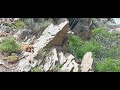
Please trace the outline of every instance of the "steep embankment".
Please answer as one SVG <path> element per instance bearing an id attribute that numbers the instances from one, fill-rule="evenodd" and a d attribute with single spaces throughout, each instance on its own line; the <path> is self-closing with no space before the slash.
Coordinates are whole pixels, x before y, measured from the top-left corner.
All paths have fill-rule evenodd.
<path id="1" fill-rule="evenodd" d="M 92 42 L 93 37 L 92 33 L 93 34 L 92 30 L 98 27 L 102 27 L 109 31 L 115 31 L 120 29 L 113 29 L 117 26 L 115 25 L 110 25 L 115 23 L 112 19 L 104 18 L 30 18 L 21 19 L 17 18 L 2 18 L 0 22 L 0 50 L 1 54 L 0 63 L 0 71 L 7 72 L 21 72 L 26 71 L 24 72 L 33 71 L 31 72 L 37 71 L 46 72 L 50 71 L 65 72 L 92 72 L 96 69 L 93 68 L 93 64 L 95 63 L 93 59 L 95 54 L 92 52 L 97 51 L 96 53 L 98 56 L 97 55 L 97 59 L 106 57 L 105 54 L 109 52 L 102 52 L 100 51 L 103 55 L 99 54 L 98 55 L 98 48 L 100 50 L 98 43 L 97 44 L 95 40 L 99 39 L 98 41 L 101 40 L 101 45 L 102 43 L 104 47 L 108 45 L 107 49 L 111 47 L 108 46 L 110 43 L 113 44 L 119 44 L 116 40 L 120 37 L 118 35 L 117 39 L 108 37 L 104 33 L 100 32 L 94 32 L 94 39 Z M 109 43 L 105 44 L 104 43 L 108 38 Z M 106 51 L 103 47 L 101 51 Z M 99 29 L 98 29 L 94 31 L 99 31 Z M 115 42 L 116 43 L 112 43 L 111 42 L 115 41 Z M 110 55 L 114 53 L 114 52 L 111 53 Z M 75 35 L 75 37 L 71 36 Z M 104 38 L 102 37 L 100 36 L 104 36 Z M 114 55 L 118 55 L 120 54 L 116 54 Z M 101 28 L 100 31 L 102 31 Z M 89 40 L 90 42 L 87 41 Z"/>

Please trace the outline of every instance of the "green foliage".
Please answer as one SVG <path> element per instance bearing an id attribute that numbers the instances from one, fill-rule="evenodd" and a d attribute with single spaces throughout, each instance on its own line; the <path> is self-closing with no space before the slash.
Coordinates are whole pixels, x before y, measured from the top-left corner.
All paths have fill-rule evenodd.
<path id="1" fill-rule="evenodd" d="M 79 53 L 81 53 L 81 57 L 83 57 L 84 54 L 88 52 L 92 52 L 94 56 L 95 54 L 95 57 L 98 53 L 99 52 L 103 49 L 102 48 L 96 41 L 88 41 L 84 42 L 84 43 L 80 49 L 79 48 Z"/>
<path id="2" fill-rule="evenodd" d="M 91 51 L 93 53 L 97 60 L 102 60 L 106 58 L 116 59 L 120 58 L 119 55 L 120 57 L 120 34 L 118 33 L 111 33 L 107 31 L 102 28 L 97 28 L 93 30 L 92 31 L 92 37 L 90 41 L 83 41 L 78 37 L 74 35 L 75 36 L 70 37 L 70 39 L 68 41 L 69 45 L 68 43 L 68 51 L 78 58 L 82 58 L 85 53 Z"/>
<path id="3" fill-rule="evenodd" d="M 33 68 L 32 67 L 31 72 L 41 72 L 43 70 L 39 67 L 37 66 Z"/>
<path id="4" fill-rule="evenodd" d="M 15 40 L 13 39 L 15 38 L 10 37 L 6 37 L 2 42 L 0 45 L 0 52 L 7 52 L 11 54 L 11 53 L 15 53 L 19 51 L 20 49 L 19 43 L 18 45 Z"/>
<path id="5" fill-rule="evenodd" d="M 111 32 L 110 34 L 107 30 L 103 30 L 105 29 L 101 27 L 97 28 L 96 28 L 92 30 L 92 34 L 94 38 L 101 37 L 101 36 L 105 38 L 106 36 L 106 38 L 111 36 Z"/>
<path id="6" fill-rule="evenodd" d="M 83 56 L 85 53 L 90 51 L 91 52 L 97 54 L 101 49 L 102 48 L 95 40 L 91 41 L 83 41 L 78 37 L 74 35 L 71 37 L 70 38 L 68 41 L 69 45 L 68 43 L 68 51 L 74 55 L 75 57 L 79 58 L 83 58 Z"/>
<path id="7" fill-rule="evenodd" d="M 19 20 L 14 23 L 10 25 L 8 25 L 12 28 L 17 29 L 21 29 L 25 28 L 25 24 L 23 20 L 19 19 L 21 20 Z"/>
<path id="8" fill-rule="evenodd" d="M 106 59 L 104 58 L 118 59 L 120 58 L 119 55 L 120 57 L 120 33 L 110 33 L 102 28 L 99 28 L 92 30 L 92 34 L 93 36 L 91 40 L 96 40 L 99 44 L 102 48 L 103 47 L 102 49 L 97 55 L 96 59 L 101 60 Z"/>
<path id="9" fill-rule="evenodd" d="M 116 33 L 116 32 L 111 33 L 106 30 L 103 29 L 105 28 L 103 28 L 99 27 L 101 28 L 97 28 L 93 30 L 92 31 L 92 38 L 88 41 L 82 41 L 79 37 L 75 36 L 76 35 L 70 37 L 68 41 L 68 51 L 76 57 L 76 58 L 81 59 L 82 59 L 85 53 L 90 51 L 91 52 L 93 53 L 93 57 L 96 63 L 96 72 L 119 72 L 120 70 L 120 33 Z"/>
<path id="10" fill-rule="evenodd" d="M 69 38 L 68 43 L 68 47 L 67 47 L 69 52 L 78 58 L 80 58 L 78 57 L 82 55 L 77 55 L 80 53 L 78 52 L 80 48 L 84 42 L 81 40 L 80 39 L 80 38 L 74 35 L 73 36 Z"/>
<path id="11" fill-rule="evenodd" d="M 9 62 L 18 61 L 19 59 L 20 58 L 16 55 L 13 56 L 13 55 L 9 56 L 7 58 L 8 63 Z"/>
<path id="12" fill-rule="evenodd" d="M 120 60 L 113 60 L 109 58 L 105 59 L 104 61 L 100 61 L 96 63 L 96 70 L 94 71 L 99 72 L 120 72 Z"/>

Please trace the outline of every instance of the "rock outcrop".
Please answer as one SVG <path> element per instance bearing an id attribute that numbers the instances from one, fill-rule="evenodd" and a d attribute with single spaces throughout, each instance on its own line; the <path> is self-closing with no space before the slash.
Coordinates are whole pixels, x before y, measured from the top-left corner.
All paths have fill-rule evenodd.
<path id="1" fill-rule="evenodd" d="M 57 34 L 56 36 L 55 34 L 55 38 L 49 43 L 52 45 L 57 46 L 61 46 L 64 40 L 67 36 L 67 34 L 69 30 L 69 24 L 67 23 L 62 30 L 58 33 Z"/>
<path id="2" fill-rule="evenodd" d="M 1 25 L 0 30 L 0 42 L 6 37 L 9 35 L 13 35 L 17 42 L 22 44 L 22 46 L 20 54 L 21 58 L 18 58 L 17 62 L 13 64 L 1 59 L 0 57 L 0 72 L 27 72 L 32 70 L 30 69 L 37 67 L 39 68 L 41 72 L 88 72 L 94 72 L 93 65 L 94 61 L 93 63 L 92 53 L 91 52 L 87 52 L 84 56 L 82 60 L 82 61 L 77 62 L 78 60 L 71 54 L 67 52 L 66 48 L 67 40 L 71 35 L 75 34 L 81 37 L 81 39 L 85 40 L 90 38 L 91 36 L 91 30 L 95 28 L 96 27 L 102 26 L 103 27 L 107 29 L 105 30 L 116 31 L 120 31 L 120 28 L 116 26 L 113 24 L 114 22 L 112 19 L 108 18 L 30 18 L 32 19 L 25 18 L 24 21 L 26 25 L 26 28 L 20 30 L 16 30 L 12 29 L 8 26 L 5 26 L 5 28 L 1 28 L 3 25 L 4 27 L 3 22 L 5 23 L 7 22 L 8 24 L 10 20 L 11 23 L 13 23 L 20 19 L 18 18 L 10 19 L 2 19 L 0 25 Z"/>
<path id="3" fill-rule="evenodd" d="M 33 45 L 34 49 L 34 53 L 26 53 L 27 56 L 28 54 L 28 56 L 21 60 L 20 61 L 18 65 L 16 70 L 14 71 L 25 71 L 26 72 L 30 70 L 31 69 L 31 65 L 30 62 L 38 61 L 33 58 L 38 54 L 40 49 L 42 49 L 51 41 L 55 38 L 56 34 L 65 29 L 62 28 L 66 27 L 66 24 L 68 24 L 68 21 L 66 21 L 64 22 L 59 25 L 55 25 L 55 26 L 52 24 L 46 28 L 40 37 L 41 38 L 38 38 L 36 43 Z M 45 70 L 46 72 L 48 68 L 46 68 L 50 66 L 48 65 L 49 64 L 45 65 Z M 55 51 L 55 49 L 52 50 Z"/>
<path id="4" fill-rule="evenodd" d="M 79 70 L 79 64 L 77 64 L 75 58 L 72 54 L 66 53 L 65 58 L 66 58 L 66 62 L 64 62 L 63 67 L 62 65 L 61 71 L 66 72 L 78 72 Z"/>
<path id="5" fill-rule="evenodd" d="M 109 30 L 111 30 L 111 24 L 114 24 L 114 20 L 110 18 L 68 18 L 68 19 L 70 23 L 69 24 L 72 31 L 77 35 L 81 37 L 81 39 L 86 40 L 90 38 L 91 36 L 91 30 L 97 27 L 101 27 L 101 26 L 108 29 Z"/>
<path id="6" fill-rule="evenodd" d="M 3 61 L 4 63 L 2 63 L 1 63 L 3 67 L 4 68 L 0 68 L 1 69 L 3 69 L 0 71 L 5 71 L 5 67 L 7 67 L 7 71 L 10 70 L 8 71 L 17 72 L 25 72 L 30 71 L 31 68 L 36 66 L 36 65 L 41 62 L 40 61 L 36 59 L 36 57 L 39 53 L 40 49 L 41 50 L 47 45 L 51 42 L 51 44 L 55 45 L 56 43 L 56 39 L 58 40 L 57 43 L 61 45 L 64 40 L 65 36 L 66 37 L 68 30 L 69 32 L 68 25 L 69 22 L 66 19 L 66 21 L 59 24 L 60 25 L 55 25 L 53 24 L 49 25 L 46 29 L 41 32 L 39 29 L 36 33 L 36 34 L 31 35 L 32 31 L 34 34 L 34 31 L 27 29 L 19 31 L 21 30 L 17 31 L 19 32 L 14 33 L 13 37 L 17 40 L 17 42 L 23 43 L 23 45 L 28 45 L 32 39 L 34 40 L 34 42 L 31 48 L 34 49 L 34 52 L 27 52 L 28 50 L 28 47 L 26 52 L 26 48 L 26 47 L 21 48 L 24 49 L 21 54 L 23 58 L 16 63 L 14 64 L 9 64 L 7 61 Z M 57 58 L 56 54 L 55 56 L 56 50 L 56 48 L 52 49 L 51 49 L 54 54 L 53 57 L 51 54 L 52 60 L 51 58 L 51 62 L 54 62 L 55 57 Z M 48 60 L 47 59 L 45 60 L 49 62 L 47 63 L 45 63 L 44 67 L 44 71 L 47 71 L 47 67 L 49 67 L 49 65 L 48 65 L 50 61 L 50 56 Z M 34 37 L 32 36 L 37 36 L 36 35 L 40 37 L 38 38 L 39 37 L 32 38 Z M 39 36 L 39 31 L 41 33 Z M 4 36 L 1 33 L 2 37 Z M 7 62 L 6 63 L 5 65 L 5 62 Z M 51 68 L 51 65 L 50 66 Z"/>
<path id="7" fill-rule="evenodd" d="M 81 66 L 81 72 L 89 72 L 93 71 L 93 66 L 92 68 L 93 62 L 92 53 L 91 52 L 87 52 L 84 56 L 82 60 L 82 62 L 80 66 Z"/>

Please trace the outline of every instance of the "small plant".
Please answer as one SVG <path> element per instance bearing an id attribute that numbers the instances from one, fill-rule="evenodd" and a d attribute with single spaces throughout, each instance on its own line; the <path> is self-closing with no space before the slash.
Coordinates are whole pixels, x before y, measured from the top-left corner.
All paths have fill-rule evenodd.
<path id="1" fill-rule="evenodd" d="M 0 45 L 0 52 L 4 52 L 2 53 L 6 52 L 12 54 L 10 53 L 15 53 L 20 51 L 20 45 L 16 43 L 17 42 L 13 39 L 15 38 L 10 37 L 6 37 L 2 42 Z"/>
<path id="2" fill-rule="evenodd" d="M 43 70 L 39 67 L 37 66 L 33 68 L 32 67 L 31 72 L 41 72 Z"/>
<path id="3" fill-rule="evenodd" d="M 108 58 L 103 61 L 96 62 L 96 70 L 94 71 L 99 72 L 120 72 L 120 60 L 113 60 L 109 58 Z"/>
<path id="4" fill-rule="evenodd" d="M 6 58 L 8 62 L 14 62 L 19 60 L 19 57 L 17 56 L 11 56 L 13 55 L 9 56 Z"/>
<path id="5" fill-rule="evenodd" d="M 18 29 L 22 29 L 26 26 L 25 25 L 24 21 L 20 19 L 21 20 L 19 20 L 14 23 L 8 26 L 12 27 L 10 28 Z"/>

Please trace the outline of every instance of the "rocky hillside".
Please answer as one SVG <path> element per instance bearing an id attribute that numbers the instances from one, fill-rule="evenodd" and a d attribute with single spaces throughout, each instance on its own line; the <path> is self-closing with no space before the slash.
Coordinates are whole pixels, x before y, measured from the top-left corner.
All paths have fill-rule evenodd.
<path id="1" fill-rule="evenodd" d="M 120 41 L 119 43 L 120 33 L 119 35 L 120 28 L 118 24 L 117 26 L 112 18 L 1 18 L 0 21 L 0 72 L 92 72 L 110 70 L 105 68 L 104 63 L 106 65 L 105 59 L 109 59 L 107 63 L 111 60 L 115 61 L 120 59 L 120 45 L 119 47 Z M 114 68 L 114 62 L 109 64 L 113 66 Z M 116 70 L 117 71 L 119 71 L 118 66 Z M 110 47 L 112 50 L 108 50 Z M 109 56 L 113 55 L 113 57 Z M 98 62 L 101 61 L 102 59 L 102 62 Z"/>

